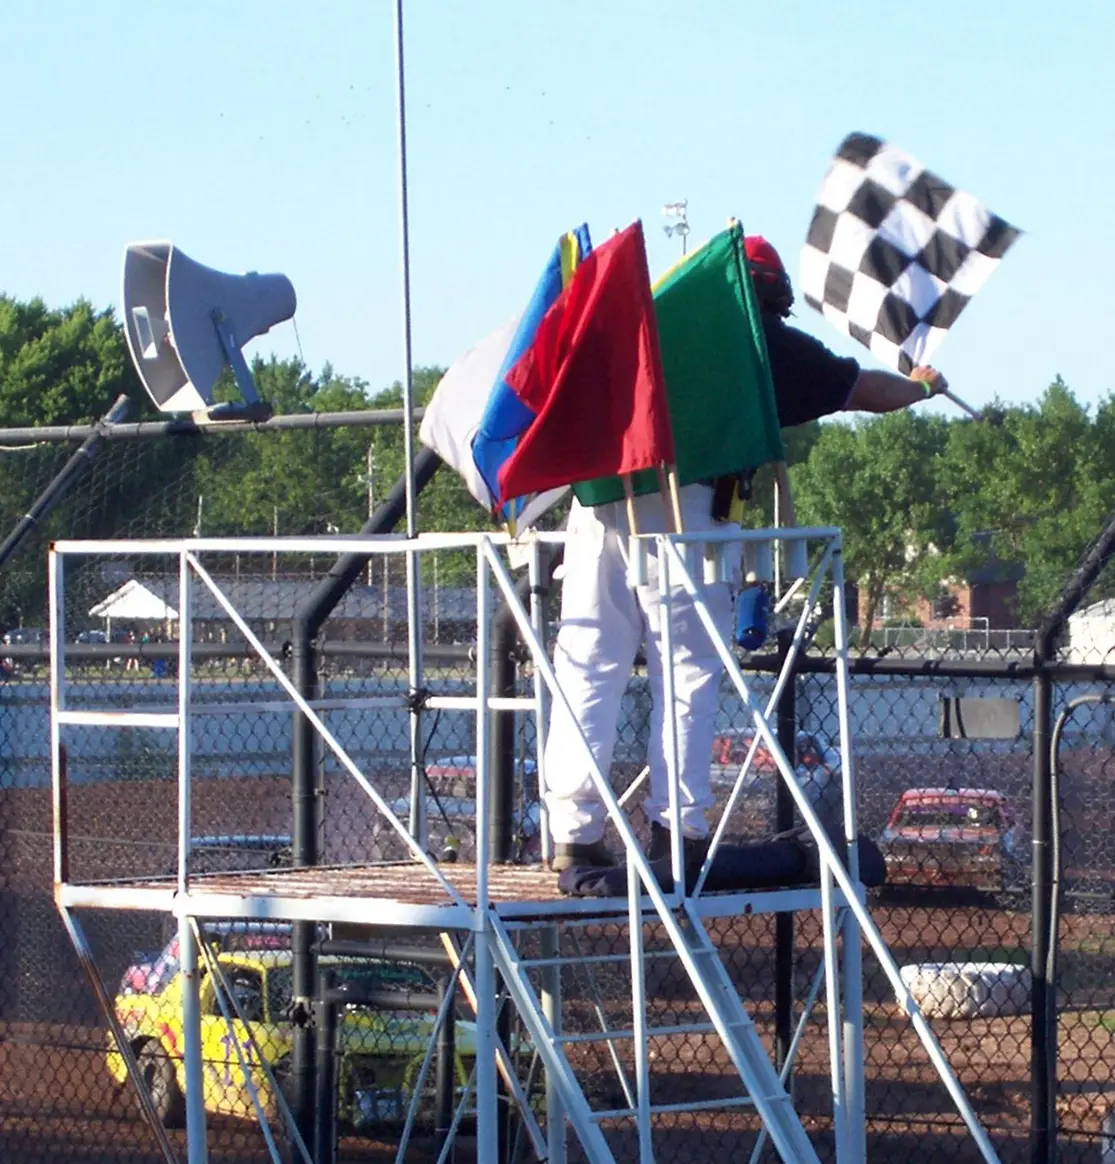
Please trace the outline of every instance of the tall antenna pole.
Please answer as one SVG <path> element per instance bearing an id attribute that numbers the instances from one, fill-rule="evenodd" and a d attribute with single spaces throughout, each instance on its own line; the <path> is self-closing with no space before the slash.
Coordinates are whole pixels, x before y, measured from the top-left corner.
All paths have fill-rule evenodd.
<path id="1" fill-rule="evenodd" d="M 412 341 L 410 283 L 403 11 L 403 0 L 396 0 L 395 6 L 400 207 L 404 357 L 403 394 L 407 537 L 413 539 L 417 535 L 416 504 L 414 481 Z M 412 549 L 406 554 L 407 576 L 407 610 L 410 710 L 411 793 L 409 823 L 410 834 L 425 848 L 427 839 L 424 787 L 419 761 L 421 754 L 421 710 L 416 696 L 422 687 L 422 657 L 421 610 L 419 598 L 419 560 Z"/>
<path id="2" fill-rule="evenodd" d="M 396 37 L 398 148 L 399 154 L 401 262 L 404 358 L 403 391 L 403 407 L 406 417 L 404 428 L 404 445 L 406 484 L 406 513 L 408 538 L 415 538 L 417 530 L 413 474 L 413 428 L 412 424 L 413 400 L 411 303 L 409 253 L 409 234 L 404 52 L 403 21 L 403 0 L 396 0 L 395 13 Z"/>
<path id="3" fill-rule="evenodd" d="M 374 478 L 375 467 L 374 458 L 374 444 L 370 439 L 367 451 L 366 460 L 366 487 L 367 507 L 366 519 L 370 520 L 374 511 L 374 491 L 375 487 Z M 367 585 L 371 586 L 373 582 L 373 572 L 374 556 L 370 556 L 367 565 Z M 387 560 L 385 555 L 385 565 Z"/>

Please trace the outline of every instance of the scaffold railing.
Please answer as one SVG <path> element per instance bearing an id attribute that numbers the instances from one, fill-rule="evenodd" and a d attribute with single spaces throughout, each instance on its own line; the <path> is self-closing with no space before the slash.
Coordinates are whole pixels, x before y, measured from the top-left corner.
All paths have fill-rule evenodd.
<path id="1" fill-rule="evenodd" d="M 547 788 L 543 756 L 548 701 L 568 702 L 549 659 L 538 585 L 525 605 L 517 593 L 507 555 L 511 540 L 500 534 L 427 534 L 414 537 L 215 538 L 57 542 L 50 552 L 51 735 L 55 813 L 54 872 L 56 901 L 83 962 L 93 961 L 73 911 L 83 908 L 157 909 L 177 918 L 184 979 L 183 1016 L 189 1164 L 205 1160 L 206 1131 L 198 985 L 206 960 L 196 923 L 227 916 L 361 926 L 373 910 L 377 924 L 461 936 L 471 942 L 471 964 L 457 945 L 458 974 L 466 978 L 476 1017 L 474 1075 L 459 1103 L 475 1102 L 478 1158 L 498 1158 L 498 1076 L 506 1070 L 508 1047 L 497 1037 L 497 982 L 501 980 L 546 1068 L 548 1127 L 544 1158 L 560 1160 L 566 1123 L 593 1161 L 614 1158 L 564 1051 L 559 1006 L 533 989 L 516 941 L 521 932 L 600 912 L 625 921 L 630 931 L 635 1079 L 628 1115 L 638 1127 L 640 1160 L 654 1159 L 646 1000 L 643 992 L 644 926 L 653 923 L 666 934 L 763 1127 L 782 1160 L 798 1162 L 819 1159 L 785 1085 L 718 954 L 708 919 L 739 911 L 818 908 L 823 922 L 823 965 L 834 1134 L 838 1161 L 862 1161 L 866 1153 L 861 945 L 868 943 L 984 1160 L 999 1158 L 869 912 L 859 876 L 854 751 L 848 712 L 849 666 L 841 536 L 834 528 L 744 530 L 734 527 L 709 532 L 633 535 L 629 555 L 632 585 L 645 581 L 646 556 L 654 550 L 664 616 L 662 655 L 671 659 L 671 610 L 682 592 L 692 603 L 756 732 L 694 886 L 687 887 L 681 839 L 677 746 L 666 748 L 673 820 L 670 883 L 659 883 L 623 803 L 582 735 L 583 758 L 624 849 L 628 893 L 605 903 L 561 897 L 545 869 L 506 870 L 492 864 L 490 771 L 491 713 L 512 710 L 535 718 L 540 795 Z M 476 672 L 472 688 L 455 694 L 424 694 L 424 707 L 468 713 L 475 721 L 476 860 L 470 867 L 442 865 L 407 825 L 326 719 L 331 708 L 413 707 L 413 691 L 351 700 L 306 699 L 230 596 L 209 559 L 284 554 L 406 555 L 412 563 L 438 550 L 464 551 L 475 557 Z M 276 687 L 278 697 L 251 703 L 261 713 L 297 712 L 311 724 L 323 746 L 406 848 L 407 864 L 328 871 L 324 878 L 304 869 L 217 877 L 191 873 L 192 729 L 203 719 L 230 714 L 237 704 L 209 698 L 193 672 L 193 615 L 197 594 L 204 594 L 249 646 Z M 177 870 L 172 879 L 73 880 L 68 855 L 66 734 L 92 729 L 138 728 L 175 734 L 177 786 Z M 177 579 L 178 672 L 163 706 L 95 708 L 72 702 L 67 686 L 66 562 L 103 555 L 170 562 Z M 709 893 L 707 879 L 760 744 L 770 755 L 817 849 L 821 875 L 815 890 Z M 806 792 L 769 719 L 807 644 L 822 587 L 832 588 L 839 716 L 842 855 Z M 729 579 L 744 548 L 782 551 L 808 585 L 772 696 L 760 702 L 702 595 L 704 583 Z M 534 689 L 524 696 L 491 696 L 488 671 L 492 620 L 500 603 L 511 612 L 533 665 Z M 531 534 L 514 546 L 534 582 L 541 576 L 543 555 L 562 535 Z M 663 668 L 668 741 L 678 710 L 672 667 Z M 108 1004 L 108 1022 L 122 1050 L 126 1040 Z M 122 1052 L 142 1094 L 144 1085 L 132 1057 Z M 542 1158 L 542 1135 L 535 1123 L 531 1139 Z"/>

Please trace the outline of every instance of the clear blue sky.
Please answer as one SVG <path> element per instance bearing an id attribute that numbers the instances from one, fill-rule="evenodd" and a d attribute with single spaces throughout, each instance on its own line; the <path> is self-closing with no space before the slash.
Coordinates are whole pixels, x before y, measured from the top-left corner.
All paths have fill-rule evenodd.
<path id="1" fill-rule="evenodd" d="M 694 244 L 720 229 L 732 214 L 779 246 L 793 273 L 826 161 L 848 131 L 870 131 L 907 150 L 1026 231 L 950 333 L 935 359 L 958 393 L 977 405 L 993 397 L 1032 402 L 1058 372 L 1085 403 L 1115 390 L 1108 344 L 1115 258 L 1115 68 L 1115 5 L 1101 0 L 1055 3 L 936 0 L 930 5 L 880 0 L 675 0 L 407 0 L 406 37 L 414 359 L 442 365 L 521 309 L 558 233 L 583 219 L 600 239 L 638 216 L 645 219 L 652 274 L 667 268 L 680 246 L 662 231 L 662 204 L 687 197 Z M 3 168 L 0 184 L 0 292 L 61 306 L 83 295 L 99 307 L 118 304 L 122 251 L 133 240 L 168 238 L 203 263 L 229 271 L 280 270 L 295 282 L 303 355 L 316 372 L 326 362 L 378 389 L 401 377 L 403 370 L 393 0 L 206 0 L 138 5 L 130 0 L 7 0 L 0 26 Z M 802 303 L 797 321 L 840 351 L 868 356 Z M 286 323 L 255 344 L 254 351 L 297 352 L 293 329 Z"/>

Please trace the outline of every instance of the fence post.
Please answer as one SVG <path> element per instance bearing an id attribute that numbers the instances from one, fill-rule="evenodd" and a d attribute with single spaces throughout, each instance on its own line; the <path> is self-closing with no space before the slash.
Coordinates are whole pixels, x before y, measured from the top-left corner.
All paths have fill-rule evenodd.
<path id="1" fill-rule="evenodd" d="M 1033 737 L 1034 765 L 1032 794 L 1033 835 L 1032 842 L 1031 1065 L 1033 1081 L 1031 1099 L 1031 1164 L 1053 1164 L 1056 1147 L 1056 983 L 1047 980 L 1051 911 L 1051 783 L 1052 681 L 1039 646 L 1034 684 L 1034 712 Z"/>
<path id="2" fill-rule="evenodd" d="M 792 1038 L 793 1001 L 794 917 L 788 910 L 775 914 L 775 1060 L 779 1070 L 786 1063 Z M 797 712 L 796 707 L 796 674 L 791 674 L 781 694 L 777 707 L 777 733 L 779 744 L 788 757 L 796 757 Z M 795 813 L 793 797 L 784 780 L 776 776 L 776 831 L 780 833 L 795 827 Z M 786 658 L 793 638 L 793 628 L 786 628 L 778 633 L 778 660 L 780 669 Z"/>
<path id="3" fill-rule="evenodd" d="M 316 957 L 313 949 L 316 927 L 312 922 L 294 922 L 292 929 L 292 987 L 295 1025 L 292 1048 L 292 1106 L 299 1131 L 307 1144 L 314 1142 L 314 1121 L 316 1056 L 314 1038 L 309 1022 L 316 979 Z M 317 698 L 317 637 L 326 620 L 360 576 L 371 555 L 351 553 L 340 555 L 330 570 L 296 610 L 292 635 L 292 683 L 306 699 Z M 293 717 L 292 766 L 292 862 L 295 867 L 314 866 L 320 861 L 319 829 L 321 824 L 315 757 L 318 739 L 314 728 L 299 711 Z M 405 512 L 407 482 L 401 478 L 392 488 L 383 504 L 367 521 L 360 532 L 367 536 L 392 530 Z M 414 461 L 414 489 L 419 492 L 430 481 L 442 463 L 433 450 L 423 449 Z"/>
<path id="4" fill-rule="evenodd" d="M 295 921 L 292 926 L 292 1041 L 290 1099 L 295 1123 L 304 1143 L 315 1144 L 315 1074 L 317 1066 L 312 1018 L 317 972 L 317 960 L 313 949 L 317 927 L 309 921 Z M 292 863 L 294 867 L 313 867 L 319 860 L 317 795 L 316 790 L 316 733 L 312 724 L 299 712 L 294 717 L 292 728 Z M 304 627 L 298 625 L 292 646 L 292 682 L 306 699 L 316 699 L 318 684 L 315 644 L 309 635 L 297 633 Z"/>
<path id="5" fill-rule="evenodd" d="M 435 1086 L 436 1100 L 434 1144 L 439 1158 L 445 1150 L 452 1126 L 456 1103 L 456 1047 L 455 1038 L 456 1012 L 455 1007 L 450 1007 L 445 1021 L 438 1032 L 435 1072 Z M 437 989 L 439 1009 L 451 987 L 455 990 L 451 973 L 447 971 L 438 978 Z M 455 1153 L 452 1146 L 448 1149 L 447 1164 L 453 1164 Z"/>
<path id="6" fill-rule="evenodd" d="M 490 712 L 491 728 L 491 744 L 489 764 L 493 798 L 491 824 L 492 860 L 500 864 L 511 860 L 515 826 L 514 814 L 515 732 L 516 711 L 504 709 Z M 509 605 L 505 601 L 491 622 L 490 675 L 490 695 L 509 698 L 517 694 L 517 684 L 522 648 L 518 627 Z M 526 574 L 516 582 L 515 592 L 519 602 L 526 602 L 530 593 L 530 577 Z"/>
<path id="7" fill-rule="evenodd" d="M 315 1010 L 317 1068 L 314 1155 L 315 1164 L 332 1164 L 336 1160 L 337 1120 L 336 1104 L 338 1028 L 339 1010 L 335 995 L 336 977 L 331 968 L 320 969 Z"/>
<path id="8" fill-rule="evenodd" d="M 506 863 L 511 860 L 515 825 L 515 711 L 502 709 L 489 712 L 491 724 L 491 747 L 489 751 L 489 769 L 492 791 L 492 809 L 490 835 L 492 860 L 496 863 Z M 494 696 L 514 696 L 517 692 L 520 645 L 518 626 L 506 600 L 492 621 L 489 653 L 490 667 L 490 693 Z M 499 1161 L 503 1164 L 511 1158 L 511 1102 L 505 1081 L 498 1078 L 499 1121 L 498 1126 Z M 510 1009 L 505 1005 L 499 1014 L 497 1034 L 504 1046 L 510 1046 Z M 530 576 L 526 575 L 516 582 L 515 592 L 519 601 L 525 601 L 530 594 Z"/>
<path id="9" fill-rule="evenodd" d="M 1074 612 L 1109 561 L 1115 556 L 1115 513 L 1110 514 L 1098 536 L 1084 552 L 1076 568 L 1038 628 L 1035 638 L 1034 731 L 1032 918 L 1032 1069 L 1033 1081 L 1031 1123 L 1033 1164 L 1052 1164 L 1056 1157 L 1057 1014 L 1056 981 L 1049 981 L 1050 952 L 1057 936 L 1051 932 L 1052 912 L 1052 679 L 1048 669 L 1056 654 L 1056 644 Z"/>
<path id="10" fill-rule="evenodd" d="M 491 745 L 488 760 L 492 792 L 490 843 L 493 863 L 505 863 L 510 860 L 514 830 L 515 711 L 502 709 L 488 712 L 491 725 Z M 489 649 L 490 671 L 490 696 L 515 696 L 518 665 L 515 655 L 519 631 L 508 606 L 504 605 L 492 621 L 491 644 Z"/>

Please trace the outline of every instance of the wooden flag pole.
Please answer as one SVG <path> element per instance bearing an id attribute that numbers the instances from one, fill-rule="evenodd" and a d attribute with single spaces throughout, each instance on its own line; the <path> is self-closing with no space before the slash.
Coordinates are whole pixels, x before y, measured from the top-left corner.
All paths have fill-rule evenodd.
<path id="1" fill-rule="evenodd" d="M 634 497 L 630 474 L 623 474 L 621 478 L 625 499 L 629 533 L 636 536 L 639 532 Z"/>
<path id="2" fill-rule="evenodd" d="M 775 485 L 780 497 L 780 512 L 778 524 L 784 527 L 793 527 L 797 526 L 796 513 L 791 491 L 787 463 L 781 460 L 773 464 L 773 470 Z"/>
<path id="3" fill-rule="evenodd" d="M 629 556 L 627 568 L 628 584 L 634 588 L 647 585 L 647 548 L 638 538 L 639 532 L 631 474 L 620 474 L 625 497 L 628 526 L 628 546 Z"/>
<path id="4" fill-rule="evenodd" d="M 672 519 L 672 529 L 668 532 L 684 533 L 684 523 L 682 518 L 676 469 L 674 465 L 660 464 L 656 468 L 659 488 L 667 513 Z"/>
<path id="5" fill-rule="evenodd" d="M 784 528 L 794 528 L 798 525 L 787 466 L 785 462 L 778 462 L 773 466 L 779 518 L 777 523 Z M 804 541 L 796 539 L 784 542 L 783 552 L 788 578 L 793 579 L 804 578 L 808 573 L 808 547 Z M 776 592 L 781 598 L 783 580 L 780 576 L 777 581 Z"/>
<path id="6" fill-rule="evenodd" d="M 667 472 L 673 510 L 678 533 L 685 533 L 680 500 L 680 489 L 675 465 L 669 465 Z"/>

